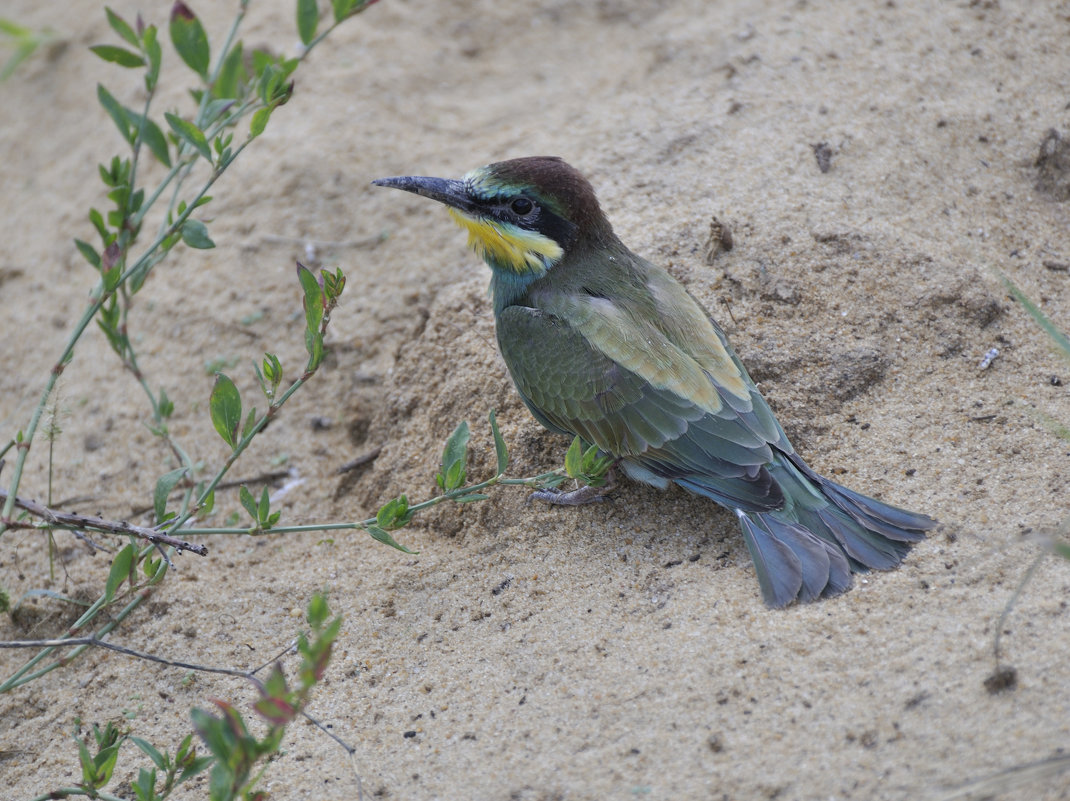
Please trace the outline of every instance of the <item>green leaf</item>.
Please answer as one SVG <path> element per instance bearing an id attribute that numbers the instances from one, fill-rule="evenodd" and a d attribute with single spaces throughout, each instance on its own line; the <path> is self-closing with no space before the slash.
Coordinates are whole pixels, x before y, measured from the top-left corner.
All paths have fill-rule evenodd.
<path id="1" fill-rule="evenodd" d="M 314 333 L 306 330 L 306 349 L 309 354 L 309 359 L 306 365 L 306 371 L 310 373 L 316 370 L 322 362 L 324 354 L 323 345 L 323 336 L 318 332 Z"/>
<path id="2" fill-rule="evenodd" d="M 248 79 L 248 76 L 243 63 L 243 48 L 242 41 L 237 41 L 225 56 L 217 78 L 212 87 L 212 94 L 218 98 L 225 98 L 238 99 L 245 94 L 244 86 Z"/>
<path id="3" fill-rule="evenodd" d="M 449 491 L 460 488 L 465 482 L 466 476 L 465 461 L 457 461 L 448 467 L 444 472 L 442 485 L 445 490 Z"/>
<path id="4" fill-rule="evenodd" d="M 215 761 L 213 757 L 207 756 L 196 757 L 194 749 L 190 749 L 188 745 L 193 737 L 189 735 L 183 741 L 175 760 L 176 765 L 182 766 L 182 771 L 175 783 L 177 785 L 197 775 L 213 765 Z M 184 755 L 184 759 L 179 757 Z"/>
<path id="5" fill-rule="evenodd" d="M 121 38 L 134 47 L 140 47 L 140 43 L 137 35 L 130 25 L 108 7 L 105 7 L 105 12 L 110 26 Z"/>
<path id="6" fill-rule="evenodd" d="M 263 392 L 269 401 L 273 400 L 283 376 L 281 364 L 274 354 L 267 353 L 264 357 L 262 369 L 254 363 L 254 369 Z"/>
<path id="7" fill-rule="evenodd" d="M 270 512 L 270 501 L 268 487 L 264 485 L 257 509 L 256 519 L 262 523 L 268 519 Z"/>
<path id="8" fill-rule="evenodd" d="M 306 618 L 309 625 L 314 629 L 319 629 L 326 620 L 329 615 L 329 609 L 326 596 L 322 593 L 315 593 L 312 597 L 309 602 Z"/>
<path id="9" fill-rule="evenodd" d="M 161 418 L 166 419 L 170 418 L 174 411 L 174 404 L 168 397 L 165 390 L 161 388 L 159 395 L 157 406 L 157 411 Z"/>
<path id="10" fill-rule="evenodd" d="M 404 494 L 382 505 L 377 514 L 376 521 L 378 527 L 389 531 L 401 528 L 409 523 L 413 515 L 409 508 L 408 499 Z"/>
<path id="11" fill-rule="evenodd" d="M 239 428 L 242 422 L 242 406 L 239 392 L 232 380 L 222 373 L 217 373 L 215 383 L 210 398 L 210 414 L 214 427 L 227 444 L 234 448 L 238 445 L 237 437 Z"/>
<path id="12" fill-rule="evenodd" d="M 239 499 L 241 504 L 254 521 L 258 521 L 257 509 L 257 505 L 251 493 L 245 485 L 241 485 L 239 489 Z"/>
<path id="13" fill-rule="evenodd" d="M 467 421 L 462 421 L 452 433 L 445 444 L 442 460 L 442 467 L 447 470 L 457 463 L 465 464 L 467 456 L 467 446 L 470 436 L 470 432 Z"/>
<path id="14" fill-rule="evenodd" d="M 204 28 L 200 21 L 187 5 L 180 0 L 172 6 L 169 30 L 172 43 L 179 55 L 186 64 L 203 78 L 207 79 L 210 57 L 210 48 Z"/>
<path id="15" fill-rule="evenodd" d="M 171 128 L 180 139 L 194 147 L 207 161 L 212 162 L 211 150 L 204 134 L 196 125 L 170 112 L 165 112 L 165 118 Z"/>
<path id="16" fill-rule="evenodd" d="M 478 501 L 487 500 L 490 496 L 480 493 L 470 493 L 459 497 L 453 498 L 453 501 L 457 503 L 468 503 Z"/>
<path id="17" fill-rule="evenodd" d="M 0 18 L 0 33 L 4 33 L 13 38 L 18 39 L 25 38 L 33 35 L 33 31 L 29 28 L 20 25 L 6 18 Z"/>
<path id="18" fill-rule="evenodd" d="M 117 64 L 120 66 L 130 68 L 140 67 L 145 65 L 145 60 L 140 54 L 133 52 L 121 47 L 110 45 L 96 45 L 88 48 L 94 53 L 103 60 Z"/>
<path id="19" fill-rule="evenodd" d="M 82 771 L 83 783 L 86 787 L 93 788 L 97 786 L 97 780 L 96 767 L 93 758 L 85 744 L 80 739 L 78 742 L 80 764 Z"/>
<path id="20" fill-rule="evenodd" d="M 370 525 L 366 529 L 371 536 L 378 541 L 390 546 L 398 550 L 408 554 L 414 554 L 419 553 L 410 550 L 394 540 L 390 533 L 375 525 Z"/>
<path id="21" fill-rule="evenodd" d="M 257 410 L 254 406 L 246 417 L 245 425 L 243 426 L 241 438 L 244 440 L 250 436 L 258 420 L 257 414 Z"/>
<path id="22" fill-rule="evenodd" d="M 273 698 L 281 698 L 289 694 L 289 689 L 284 675 L 278 662 L 272 665 L 267 677 L 264 681 L 264 685 L 262 693 Z"/>
<path id="23" fill-rule="evenodd" d="M 162 60 L 162 50 L 157 38 L 157 28 L 151 25 L 146 27 L 143 35 L 144 45 L 144 50 L 149 60 L 149 68 L 145 76 L 146 90 L 151 93 L 155 88 L 158 81 Z"/>
<path id="24" fill-rule="evenodd" d="M 181 231 L 182 240 L 187 246 L 197 249 L 210 249 L 215 247 L 215 243 L 208 235 L 207 228 L 203 222 L 193 219 L 187 219 L 183 225 Z"/>
<path id="25" fill-rule="evenodd" d="M 222 720 L 199 708 L 193 708 L 190 713 L 194 728 L 212 754 L 225 765 L 235 746 L 233 739 Z"/>
<path id="26" fill-rule="evenodd" d="M 217 98 L 208 102 L 204 109 L 203 114 L 200 118 L 206 128 L 223 116 L 226 111 L 234 106 L 236 101 L 232 98 Z"/>
<path id="27" fill-rule="evenodd" d="M 154 491 L 154 510 L 157 524 L 163 521 L 167 500 L 176 485 L 180 482 L 187 472 L 187 468 L 183 467 L 171 471 L 163 475 L 157 482 Z"/>
<path id="28" fill-rule="evenodd" d="M 98 84 L 97 91 L 98 100 L 104 109 L 114 121 L 125 141 L 132 142 L 131 128 L 131 124 L 124 108 L 110 93 L 102 84 Z"/>
<path id="29" fill-rule="evenodd" d="M 99 269 L 100 265 L 100 255 L 91 245 L 79 239 L 75 239 L 74 243 L 81 254 L 94 268 Z"/>
<path id="30" fill-rule="evenodd" d="M 565 458 L 565 467 L 567 475 L 572 478 L 581 478 L 583 471 L 583 451 L 581 438 L 576 436 L 567 450 Z"/>
<path id="31" fill-rule="evenodd" d="M 106 785 L 111 779 L 117 759 L 121 743 L 116 744 L 103 748 L 96 756 L 94 760 L 96 764 L 97 786 L 102 787 Z"/>
<path id="32" fill-rule="evenodd" d="M 613 457 L 606 455 L 601 455 L 597 446 L 592 445 L 583 453 L 581 463 L 581 471 L 576 477 L 589 486 L 600 487 L 606 483 L 606 475 L 616 461 Z"/>
<path id="33" fill-rule="evenodd" d="M 323 291 L 314 274 L 307 268 L 298 262 L 297 267 L 298 278 L 304 293 L 303 305 L 306 317 L 306 329 L 311 332 L 318 333 L 324 314 Z"/>
<path id="34" fill-rule="evenodd" d="M 110 602 L 121 584 L 129 577 L 134 566 L 135 552 L 133 544 L 127 544 L 118 552 L 113 560 L 106 583 L 105 594 L 106 602 Z"/>
<path id="35" fill-rule="evenodd" d="M 334 274 L 325 270 L 321 271 L 321 276 L 323 283 L 324 293 L 328 303 L 332 308 L 344 290 L 346 282 L 346 277 L 339 267 Z"/>
<path id="36" fill-rule="evenodd" d="M 305 46 L 309 45 L 315 36 L 319 20 L 319 13 L 317 0 L 297 0 L 297 28 L 302 42 Z"/>
<path id="37" fill-rule="evenodd" d="M 367 7 L 378 1 L 376 0 L 332 0 L 332 7 L 334 15 L 336 21 L 339 22 L 362 11 Z"/>
<path id="38" fill-rule="evenodd" d="M 254 708 L 260 716 L 264 718 L 269 724 L 275 727 L 282 727 L 291 722 L 297 714 L 297 710 L 293 705 L 283 698 L 271 697 L 262 697 L 254 703 Z"/>
<path id="39" fill-rule="evenodd" d="M 1070 340 L 1034 302 L 1026 295 L 1005 275 L 998 273 L 999 276 L 1006 288 L 1015 299 L 1019 301 L 1038 326 L 1042 329 L 1062 352 L 1065 357 L 1070 357 Z"/>
<path id="40" fill-rule="evenodd" d="M 496 474 L 500 475 L 504 474 L 507 468 L 509 456 L 507 446 L 500 432 L 496 419 L 496 412 L 492 409 L 489 416 L 495 446 L 496 456 Z"/>
<path id="41" fill-rule="evenodd" d="M 103 217 L 97 209 L 91 207 L 89 214 L 89 219 L 103 240 L 105 245 L 109 244 L 109 233 L 105 225 Z"/>
<path id="42" fill-rule="evenodd" d="M 158 558 L 154 559 L 150 557 L 145 557 L 141 563 L 141 568 L 142 572 L 146 577 L 151 578 L 155 575 L 163 560 Z M 168 519 L 173 518 L 173 515 L 168 515 Z"/>
<path id="43" fill-rule="evenodd" d="M 156 158 L 166 167 L 171 168 L 171 163 L 169 153 L 168 142 L 161 129 L 155 122 L 150 119 L 146 118 L 142 130 L 142 140 Z"/>
<path id="44" fill-rule="evenodd" d="M 200 513 L 202 516 L 206 517 L 212 514 L 214 509 L 215 493 L 214 488 L 207 496 L 201 506 Z M 199 491 L 203 491 L 203 484 L 202 487 Z"/>
<path id="45" fill-rule="evenodd" d="M 139 770 L 138 780 L 132 785 L 136 798 L 140 801 L 156 801 L 155 786 L 157 778 L 157 773 L 155 769 L 151 770 L 141 767 Z"/>
<path id="46" fill-rule="evenodd" d="M 160 752 L 150 743 L 142 738 L 131 736 L 130 740 L 151 759 L 153 763 L 159 770 L 167 770 L 167 761 L 165 756 Z"/>

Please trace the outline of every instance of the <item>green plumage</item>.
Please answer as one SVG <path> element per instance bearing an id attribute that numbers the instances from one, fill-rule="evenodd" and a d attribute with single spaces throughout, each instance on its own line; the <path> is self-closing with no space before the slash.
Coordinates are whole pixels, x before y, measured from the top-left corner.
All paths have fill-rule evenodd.
<path id="1" fill-rule="evenodd" d="M 673 482 L 735 510 L 767 604 L 777 606 L 838 594 L 850 587 L 852 571 L 893 568 L 935 522 L 931 518 L 892 507 L 843 488 L 811 471 L 798 456 L 719 327 L 685 289 L 663 269 L 631 253 L 612 232 L 586 179 L 560 159 L 537 157 L 498 163 L 471 172 L 461 181 L 420 178 L 384 179 L 375 183 L 416 192 L 452 206 L 491 268 L 498 345 L 521 397 L 536 418 L 551 431 L 580 436 L 614 458 L 629 477 L 663 487 Z M 540 246 L 518 256 L 517 251 L 532 242 L 555 242 L 560 248 Z"/>

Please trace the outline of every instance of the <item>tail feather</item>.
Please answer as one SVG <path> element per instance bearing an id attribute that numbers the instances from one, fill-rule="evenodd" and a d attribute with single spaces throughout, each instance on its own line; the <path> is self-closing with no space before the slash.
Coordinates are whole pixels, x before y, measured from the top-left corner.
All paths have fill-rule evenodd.
<path id="1" fill-rule="evenodd" d="M 868 529 L 830 505 L 816 513 L 826 528 L 835 536 L 840 546 L 849 557 L 865 568 L 883 570 L 894 568 L 902 561 L 910 547 L 898 541 L 887 538 L 880 533 Z"/>
<path id="2" fill-rule="evenodd" d="M 802 585 L 802 566 L 800 560 L 786 544 L 757 525 L 757 516 L 737 511 L 740 521 L 745 543 L 751 556 L 764 600 L 769 606 L 778 607 L 786 606 L 799 596 Z"/>
<path id="3" fill-rule="evenodd" d="M 800 525 L 783 519 L 774 513 L 748 513 L 737 510 L 747 547 L 751 554 L 764 598 L 769 606 L 782 607 L 794 601 L 807 602 L 845 591 L 852 585 L 851 569 L 843 553 L 836 547 Z"/>
<path id="4" fill-rule="evenodd" d="M 820 475 L 813 470 L 795 453 L 784 455 L 810 482 L 818 486 L 826 497 L 863 526 L 893 539 L 908 542 L 915 542 L 924 539 L 924 532 L 934 527 L 937 521 L 926 515 L 906 510 L 887 504 L 854 491 Z"/>
<path id="5" fill-rule="evenodd" d="M 843 593 L 852 585 L 851 573 L 870 569 L 885 570 L 898 566 L 914 543 L 925 538 L 925 532 L 936 525 L 936 521 L 928 516 L 897 508 L 848 489 L 815 473 L 794 454 L 784 454 L 787 458 L 774 466 L 774 474 L 784 493 L 787 501 L 782 509 L 760 512 L 737 509 L 746 545 L 752 557 L 764 600 L 769 606 L 782 607 L 795 601 L 806 602 Z"/>

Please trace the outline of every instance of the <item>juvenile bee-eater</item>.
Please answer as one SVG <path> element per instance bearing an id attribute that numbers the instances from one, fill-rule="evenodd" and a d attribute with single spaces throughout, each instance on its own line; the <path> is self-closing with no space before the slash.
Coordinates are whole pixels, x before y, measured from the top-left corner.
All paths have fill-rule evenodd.
<path id="1" fill-rule="evenodd" d="M 529 157 L 495 163 L 473 170 L 459 180 L 427 177 L 389 177 L 373 183 L 412 192 L 445 204 L 454 220 L 468 233 L 468 244 L 491 268 L 490 284 L 499 349 L 520 395 L 536 419 L 551 431 L 580 437 L 614 458 L 627 476 L 663 489 L 671 482 L 735 511 L 766 603 L 774 607 L 836 595 L 851 587 L 853 571 L 893 569 L 937 521 L 863 496 L 813 472 L 798 455 L 719 326 L 687 290 L 665 270 L 632 253 L 615 234 L 586 178 L 558 157 Z"/>

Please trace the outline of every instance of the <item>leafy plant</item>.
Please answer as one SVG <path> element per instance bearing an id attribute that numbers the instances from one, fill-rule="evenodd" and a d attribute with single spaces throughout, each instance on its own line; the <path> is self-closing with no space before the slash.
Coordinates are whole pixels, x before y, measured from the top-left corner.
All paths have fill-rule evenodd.
<path id="1" fill-rule="evenodd" d="M 213 470 L 196 460 L 170 429 L 176 405 L 142 368 L 130 316 L 159 263 L 185 248 L 215 248 L 205 213 L 214 185 L 258 138 L 294 90 L 293 77 L 307 55 L 341 23 L 373 4 L 376 0 L 332 0 L 330 20 L 321 20 L 316 0 L 297 0 L 296 22 L 304 50 L 292 59 L 259 50 L 247 52 L 237 35 L 250 4 L 244 0 L 220 48 L 215 48 L 196 13 L 181 0 L 173 4 L 166 31 L 138 19 L 132 23 L 108 8 L 104 12 L 117 41 L 92 46 L 94 55 L 119 68 L 138 72 L 143 100 L 135 109 L 117 99 L 125 94 L 98 84 L 95 95 L 122 139 L 122 151 L 97 167 L 107 205 L 87 212 L 93 235 L 73 244 L 94 274 L 88 301 L 46 377 L 28 421 L 0 446 L 0 468 L 6 454 L 13 453 L 6 489 L 0 489 L 0 544 L 11 530 L 44 531 L 50 543 L 57 530 L 119 538 L 102 592 L 56 640 L 4 642 L 0 646 L 37 648 L 34 656 L 0 682 L 0 693 L 8 692 L 73 663 L 87 648 L 104 647 L 148 657 L 108 642 L 106 638 L 159 589 L 178 550 L 207 556 L 207 546 L 190 540 L 218 534 L 256 535 L 349 529 L 366 531 L 372 538 L 408 553 L 392 534 L 408 525 L 417 513 L 444 502 L 469 503 L 488 498 L 484 491 L 499 484 L 554 488 L 571 477 L 584 482 L 599 482 L 605 467 L 595 451 L 574 442 L 565 469 L 525 478 L 506 478 L 509 454 L 492 411 L 489 419 L 497 457 L 494 475 L 469 484 L 467 423 L 461 423 L 446 442 L 437 479 L 439 494 L 415 504 L 405 494 L 388 501 L 369 520 L 282 525 L 266 488 L 257 495 L 242 485 L 237 497 L 249 520 L 245 527 L 210 528 L 193 524 L 211 514 L 223 480 L 252 442 L 324 364 L 327 328 L 347 283 L 342 269 L 314 271 L 298 264 L 295 272 L 302 299 L 306 361 L 297 376 L 288 379 L 280 359 L 269 352 L 253 367 L 261 399 L 252 403 L 220 368 L 208 396 L 208 417 L 230 452 Z M 51 447 L 60 430 L 48 422 L 58 380 L 75 357 L 76 345 L 94 324 L 148 402 L 148 427 L 172 460 L 156 479 L 152 495 L 153 525 L 59 511 L 19 493 L 35 439 L 45 431 Z M 212 763 L 211 798 L 259 798 L 255 787 L 267 756 L 276 750 L 285 728 L 302 710 L 309 692 L 321 676 L 340 622 L 326 623 L 325 603 L 308 614 L 315 636 L 297 642 L 303 665 L 295 682 L 274 667 L 262 683 L 256 711 L 269 725 L 267 736 L 255 738 L 234 706 L 218 701 L 214 712 L 194 710 L 192 723 L 212 756 L 199 757 L 188 736 L 171 755 L 110 725 L 92 730 L 92 740 L 78 744 L 83 778 L 77 787 L 52 791 L 50 799 L 79 795 L 107 799 L 120 749 L 129 740 L 151 760 L 153 767 L 143 769 L 131 789 L 139 800 L 159 799 Z M 189 109 L 156 110 L 157 92 L 172 73 L 165 70 L 164 38 L 194 77 Z M 71 600 L 47 590 L 29 590 L 15 605 L 36 594 Z M 11 608 L 7 592 L 0 586 L 0 607 Z M 157 183 L 145 185 L 144 175 L 162 173 Z M 157 170 L 145 170 L 146 158 L 159 162 Z"/>
<path id="2" fill-rule="evenodd" d="M 210 767 L 209 798 L 213 801 L 253 800 L 267 797 L 255 788 L 267 767 L 268 759 L 278 751 L 288 726 L 301 716 L 306 716 L 304 710 L 313 688 L 322 680 L 343 620 L 338 616 L 328 622 L 330 614 L 326 597 L 318 593 L 310 600 L 306 617 L 311 632 L 298 634 L 296 649 L 301 658 L 294 682 L 288 681 L 280 663 L 272 662 L 267 679 L 261 680 L 252 672 L 187 665 L 194 670 L 229 673 L 250 680 L 260 693 L 253 709 L 269 728 L 261 738 L 251 734 L 245 719 L 236 706 L 218 699 L 213 701 L 219 715 L 196 707 L 191 712 L 192 728 L 208 751 L 208 755 L 198 755 L 192 732 L 181 741 L 173 756 L 110 722 L 102 729 L 94 723 L 90 733 L 92 741 L 77 739 L 82 780 L 75 786 L 56 789 L 37 797 L 34 801 L 82 796 L 110 801 L 124 800 L 105 791 L 113 778 L 122 747 L 129 741 L 148 757 L 153 767 L 141 766 L 131 788 L 137 801 L 163 801 L 179 786 Z M 126 649 L 120 649 L 134 656 L 145 656 Z M 167 664 L 177 664 L 158 658 L 152 659 Z"/>

